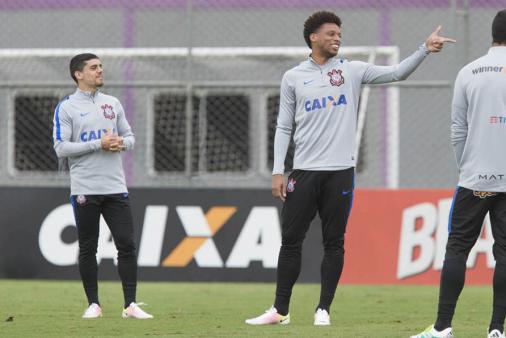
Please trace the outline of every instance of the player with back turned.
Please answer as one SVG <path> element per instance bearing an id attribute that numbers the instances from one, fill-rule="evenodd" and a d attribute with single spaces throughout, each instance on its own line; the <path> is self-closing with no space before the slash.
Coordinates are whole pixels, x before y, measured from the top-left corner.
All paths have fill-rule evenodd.
<path id="1" fill-rule="evenodd" d="M 58 158 L 68 158 L 71 182 L 71 202 L 74 212 L 78 234 L 79 250 L 79 270 L 88 302 L 88 306 L 82 318 L 99 318 L 102 314 L 98 293 L 96 252 L 98 243 L 100 214 L 104 217 L 113 237 L 118 253 L 118 270 L 122 283 L 124 299 L 124 309 L 121 315 L 125 318 L 149 319 L 154 317 L 142 310 L 136 302 L 137 272 L 136 249 L 133 236 L 133 223 L 120 152 L 133 149 L 135 140 L 121 104 L 117 98 L 102 93 L 98 90 L 103 84 L 103 71 L 101 61 L 96 55 L 87 53 L 74 56 L 70 62 L 70 75 L 77 84 L 77 90 L 58 104 L 55 110 L 53 135 L 54 147 Z"/>
<path id="2" fill-rule="evenodd" d="M 506 9 L 497 12 L 492 24 L 492 46 L 485 55 L 463 67 L 456 78 L 452 106 L 451 138 L 459 171 L 459 181 L 454 196 L 450 214 L 448 227 L 449 233 L 441 276 L 437 317 L 435 324 L 413 338 L 453 338 L 452 322 L 457 301 L 465 283 L 466 263 L 469 254 L 480 235 L 485 216 L 489 213 L 492 232 L 494 238 L 493 253 L 496 262 L 493 279 L 493 309 L 488 331 L 488 338 L 504 338 L 504 323 L 506 315 L 506 158 L 503 153 L 506 142 Z"/>
<path id="3" fill-rule="evenodd" d="M 321 293 L 314 317 L 314 325 L 330 325 L 329 311 L 342 270 L 344 261 L 344 235 L 353 200 L 355 157 L 355 138 L 359 97 L 362 85 L 394 82 L 406 79 L 431 52 L 439 52 L 445 43 L 453 40 L 439 36 L 440 27 L 410 56 L 397 65 L 389 66 L 379 66 L 363 62 L 349 61 L 336 57 L 341 44 L 341 19 L 332 12 L 321 11 L 312 14 L 304 23 L 304 39 L 312 51 L 308 59 L 284 74 L 280 91 L 280 106 L 274 145 L 274 164 L 272 180 L 273 196 L 284 201 L 281 217 L 282 229 L 282 244 L 278 258 L 277 283 L 274 305 L 262 315 L 245 321 L 248 325 L 289 324 L 289 304 L 293 286 L 300 272 L 302 244 L 310 224 L 318 211 L 322 224 L 324 255 L 321 265 Z M 284 176 L 284 163 L 292 131 L 292 125 L 295 125 L 294 138 L 295 147 L 294 168 L 285 186 Z"/>

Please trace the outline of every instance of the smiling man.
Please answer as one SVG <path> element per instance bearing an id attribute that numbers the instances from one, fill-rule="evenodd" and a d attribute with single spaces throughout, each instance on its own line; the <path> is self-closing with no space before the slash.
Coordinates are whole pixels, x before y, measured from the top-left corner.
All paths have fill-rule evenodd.
<path id="1" fill-rule="evenodd" d="M 77 91 L 59 103 L 55 110 L 53 135 L 54 147 L 58 158 L 68 158 L 70 167 L 71 189 L 71 200 L 77 225 L 79 248 L 79 270 L 88 302 L 88 307 L 83 314 L 83 318 L 99 318 L 103 313 L 98 299 L 97 266 L 96 254 L 98 243 L 100 214 L 104 217 L 113 237 L 118 253 L 118 270 L 122 282 L 125 305 L 121 316 L 145 319 L 153 317 L 142 310 L 136 302 L 137 268 L 135 243 L 133 237 L 133 223 L 120 152 L 133 149 L 135 138 L 127 121 L 121 104 L 117 98 L 99 92 L 98 88 L 103 85 L 103 70 L 101 62 L 96 55 L 87 53 L 77 55 L 70 60 L 70 75 L 78 86 Z"/>
<path id="2" fill-rule="evenodd" d="M 329 311 L 342 270 L 344 259 L 344 235 L 353 200 L 355 157 L 355 137 L 359 96 L 363 84 L 377 84 L 405 80 L 430 52 L 440 52 L 445 42 L 455 42 L 455 40 L 438 36 L 441 27 L 437 28 L 413 54 L 395 66 L 377 66 L 369 63 L 345 60 L 337 57 L 341 42 L 341 19 L 332 12 L 321 11 L 313 14 L 305 21 L 303 34 L 306 42 L 312 52 L 308 59 L 284 74 L 280 91 L 280 105 L 274 144 L 274 164 L 272 180 L 272 194 L 284 202 L 282 213 L 282 243 L 278 260 L 276 297 L 273 306 L 260 316 L 246 320 L 247 325 L 289 324 L 289 304 L 293 286 L 300 272 L 302 244 L 310 224 L 318 211 L 321 218 L 324 252 L 321 268 L 321 288 L 320 299 L 315 311 L 314 325 L 330 325 Z M 290 175 L 286 185 L 284 179 L 284 163 L 291 136 L 292 126 L 296 126 L 293 137 L 295 145 L 294 170 Z"/>

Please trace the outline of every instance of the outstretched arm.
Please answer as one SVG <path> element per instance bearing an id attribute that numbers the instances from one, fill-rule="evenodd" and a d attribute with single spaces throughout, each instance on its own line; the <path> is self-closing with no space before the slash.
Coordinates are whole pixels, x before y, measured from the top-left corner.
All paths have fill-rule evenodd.
<path id="1" fill-rule="evenodd" d="M 390 66 L 380 66 L 369 64 L 367 65 L 362 79 L 362 83 L 374 84 L 387 83 L 405 80 L 421 63 L 429 53 L 436 53 L 442 50 L 445 42 L 456 42 L 456 40 L 449 38 L 440 36 L 439 34 L 443 26 L 438 26 L 436 30 L 429 35 L 424 44 L 419 47 L 417 51 L 396 65 Z"/>

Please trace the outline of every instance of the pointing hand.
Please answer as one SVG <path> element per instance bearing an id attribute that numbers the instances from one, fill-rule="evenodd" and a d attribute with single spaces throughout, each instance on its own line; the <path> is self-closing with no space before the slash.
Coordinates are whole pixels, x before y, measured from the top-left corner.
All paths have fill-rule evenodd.
<path id="1" fill-rule="evenodd" d="M 441 51 L 445 42 L 450 42 L 455 43 L 456 41 L 455 39 L 444 37 L 439 35 L 442 29 L 442 25 L 439 25 L 436 29 L 427 39 L 425 43 L 429 52 L 435 53 Z"/>

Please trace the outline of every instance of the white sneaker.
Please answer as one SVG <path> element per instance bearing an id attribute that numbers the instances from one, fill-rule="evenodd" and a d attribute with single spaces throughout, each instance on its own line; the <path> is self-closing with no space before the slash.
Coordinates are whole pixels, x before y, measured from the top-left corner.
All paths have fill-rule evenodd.
<path id="1" fill-rule="evenodd" d="M 417 335 L 412 336 L 409 338 L 453 338 L 454 336 L 451 327 L 445 329 L 445 330 L 441 331 L 437 331 L 434 327 L 435 326 L 431 325 L 425 330 L 419 334 Z"/>
<path id="2" fill-rule="evenodd" d="M 285 325 L 290 323 L 290 315 L 288 314 L 285 316 L 279 314 L 273 306 L 263 314 L 257 317 L 250 319 L 246 319 L 244 323 L 251 325 L 261 325 L 278 324 Z"/>
<path id="3" fill-rule="evenodd" d="M 505 336 L 503 332 L 502 334 L 499 330 L 495 329 L 488 333 L 488 334 L 487 338 L 505 338 Z"/>
<path id="4" fill-rule="evenodd" d="M 326 326 L 330 325 L 330 317 L 327 311 L 323 309 L 318 308 L 314 316 L 314 325 L 319 326 Z"/>
<path id="5" fill-rule="evenodd" d="M 102 316 L 102 311 L 99 305 L 95 303 L 93 303 L 89 305 L 89 306 L 85 311 L 82 317 L 82 318 L 89 319 L 98 318 Z"/>
<path id="6" fill-rule="evenodd" d="M 141 305 L 147 305 L 143 303 L 136 303 L 132 302 L 127 308 L 122 311 L 122 317 L 124 318 L 128 318 L 130 317 L 138 319 L 152 319 L 153 315 L 147 313 L 138 306 Z"/>

